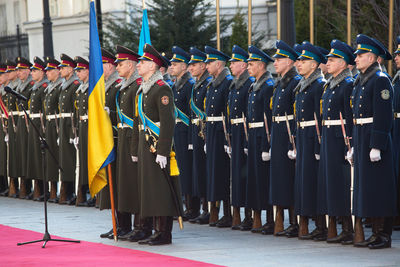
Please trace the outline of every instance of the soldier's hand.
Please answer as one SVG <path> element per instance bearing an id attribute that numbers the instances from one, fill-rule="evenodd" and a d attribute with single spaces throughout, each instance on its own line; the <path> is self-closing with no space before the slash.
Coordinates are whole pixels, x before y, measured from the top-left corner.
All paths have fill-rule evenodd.
<path id="1" fill-rule="evenodd" d="M 381 151 L 378 149 L 372 148 L 369 155 L 370 157 L 371 162 L 377 162 L 381 160 Z"/>
<path id="2" fill-rule="evenodd" d="M 204 146 L 204 152 L 207 153 L 206 150 L 206 143 Z"/>
<path id="3" fill-rule="evenodd" d="M 229 158 L 231 158 L 231 152 L 232 152 L 230 147 L 226 145 L 224 145 L 224 149 L 227 154 L 228 154 Z"/>
<path id="4" fill-rule="evenodd" d="M 6 133 L 4 140 L 7 144 L 9 140 L 9 138 L 8 133 L 7 135 Z"/>
<path id="5" fill-rule="evenodd" d="M 192 144 L 188 144 L 188 150 L 193 150 L 193 145 Z"/>
<path id="6" fill-rule="evenodd" d="M 167 168 L 166 167 L 167 163 L 167 159 L 166 157 L 161 155 L 157 155 L 156 159 L 156 163 L 160 165 L 161 169 Z"/>
<path id="7" fill-rule="evenodd" d="M 138 162 L 138 157 L 134 156 L 131 156 L 132 162 Z"/>
<path id="8" fill-rule="evenodd" d="M 105 106 L 104 109 L 108 114 L 109 115 L 110 115 L 110 111 L 109 107 Z"/>
<path id="9" fill-rule="evenodd" d="M 70 144 L 74 144 L 74 138 L 70 138 L 69 141 Z"/>
<path id="10" fill-rule="evenodd" d="M 269 161 L 271 157 L 270 158 L 270 153 L 266 152 L 262 152 L 261 156 L 263 161 Z"/>
<path id="11" fill-rule="evenodd" d="M 245 155 L 248 155 L 248 149 L 246 148 L 244 148 L 244 151 Z"/>
<path id="12" fill-rule="evenodd" d="M 353 163 L 353 159 L 354 149 L 352 146 L 351 150 L 347 151 L 345 159 L 352 165 Z"/>
<path id="13" fill-rule="evenodd" d="M 287 154 L 288 154 L 289 159 L 294 160 L 296 159 L 296 154 L 294 150 L 289 150 Z"/>
<path id="14" fill-rule="evenodd" d="M 319 154 L 315 154 L 315 158 L 316 160 L 320 160 L 320 155 Z"/>
<path id="15" fill-rule="evenodd" d="M 59 147 L 59 138 L 57 138 L 57 144 Z"/>

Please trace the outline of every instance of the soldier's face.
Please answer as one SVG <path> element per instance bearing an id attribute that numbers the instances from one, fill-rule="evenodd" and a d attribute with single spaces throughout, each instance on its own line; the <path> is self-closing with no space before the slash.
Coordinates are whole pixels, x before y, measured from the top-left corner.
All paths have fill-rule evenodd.
<path id="1" fill-rule="evenodd" d="M 76 72 L 79 79 L 80 80 L 84 82 L 86 82 L 88 80 L 89 76 L 89 70 L 87 69 L 78 69 Z"/>
<path id="2" fill-rule="evenodd" d="M 149 76 L 147 74 L 151 72 L 152 72 L 155 67 L 154 65 L 155 63 L 151 61 L 147 60 L 141 60 L 137 66 L 138 72 L 139 75 L 143 77 L 145 76 Z"/>
<path id="3" fill-rule="evenodd" d="M 231 62 L 230 65 L 231 72 L 233 76 L 240 76 L 247 68 L 247 63 L 239 61 L 234 61 L 236 62 Z"/>
<path id="4" fill-rule="evenodd" d="M 17 71 L 17 75 L 19 79 L 25 81 L 28 77 L 30 73 L 30 70 L 28 69 L 18 69 Z"/>
<path id="5" fill-rule="evenodd" d="M 327 71 L 327 72 L 331 74 L 335 77 L 346 68 L 346 63 L 343 59 L 335 57 L 328 57 L 328 60 L 326 65 Z"/>
<path id="6" fill-rule="evenodd" d="M 127 77 L 131 74 L 132 70 L 134 67 L 133 62 L 128 60 L 123 60 L 125 61 L 118 62 L 118 64 L 116 68 L 120 77 Z"/>
<path id="7" fill-rule="evenodd" d="M 248 63 L 248 67 L 247 67 L 249 74 L 257 79 L 265 72 L 265 63 L 264 63 L 260 61 L 249 61 Z"/>
<path id="8" fill-rule="evenodd" d="M 287 58 L 276 58 L 273 64 L 277 73 L 280 74 L 286 73 L 291 67 L 293 63 L 293 62 L 291 59 Z"/>
<path id="9" fill-rule="evenodd" d="M 5 84 L 7 82 L 8 74 L 7 73 L 3 73 L 1 74 L 0 75 L 0 84 Z"/>
<path id="10" fill-rule="evenodd" d="M 189 65 L 189 71 L 193 77 L 195 77 L 200 78 L 200 77 L 204 72 L 206 68 L 206 64 L 202 62 L 196 62 L 198 63 L 193 63 Z"/>
<path id="11" fill-rule="evenodd" d="M 357 54 L 357 56 L 355 60 L 357 69 L 363 72 L 374 62 L 374 57 L 372 53 L 368 52 L 369 53 L 365 53 Z"/>
<path id="12" fill-rule="evenodd" d="M 215 76 L 218 72 L 219 68 L 218 67 L 218 62 L 216 61 L 211 61 L 213 62 L 208 62 L 206 66 L 207 70 L 210 74 L 210 75 Z"/>
<path id="13" fill-rule="evenodd" d="M 298 71 L 300 75 L 308 77 L 317 67 L 319 65 L 313 60 L 300 60 L 298 64 Z"/>
<path id="14" fill-rule="evenodd" d="M 34 69 L 33 71 L 32 69 L 31 76 L 32 74 L 32 79 L 37 82 L 41 81 L 44 75 L 44 72 L 40 70 L 36 69 Z"/>
<path id="15" fill-rule="evenodd" d="M 48 79 L 48 80 L 52 81 L 56 81 L 60 74 L 60 73 L 59 69 L 51 69 L 46 71 L 46 75 Z"/>
<path id="16" fill-rule="evenodd" d="M 397 69 L 400 69 L 400 54 L 396 54 L 395 58 L 394 59 L 394 60 L 396 64 Z"/>
<path id="17" fill-rule="evenodd" d="M 179 76 L 183 74 L 187 69 L 187 64 L 182 62 L 171 62 L 171 69 L 170 74 L 173 76 Z"/>
<path id="18" fill-rule="evenodd" d="M 73 69 L 73 68 L 69 66 L 64 66 L 66 67 L 61 67 L 60 69 L 60 73 L 62 78 L 65 78 L 72 74 L 74 70 Z"/>
<path id="19" fill-rule="evenodd" d="M 17 72 L 15 71 L 10 71 L 12 72 L 8 72 L 8 80 L 11 81 L 17 78 Z"/>

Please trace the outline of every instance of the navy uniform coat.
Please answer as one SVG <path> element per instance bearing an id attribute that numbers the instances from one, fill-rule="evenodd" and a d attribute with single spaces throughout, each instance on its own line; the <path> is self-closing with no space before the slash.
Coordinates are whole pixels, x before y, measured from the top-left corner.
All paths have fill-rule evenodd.
<path id="1" fill-rule="evenodd" d="M 378 63 L 373 63 L 364 73 L 360 73 L 357 78 L 352 97 L 353 112 L 354 118 L 373 118 L 373 123 L 358 125 L 354 125 L 353 130 L 354 160 L 354 184 L 353 207 L 353 215 L 360 217 L 383 217 L 396 215 L 396 181 L 394 176 L 394 172 L 391 131 L 393 124 L 393 88 L 388 77 L 380 70 Z M 377 162 L 371 162 L 369 154 L 372 147 L 381 150 L 381 160 Z"/>
<path id="2" fill-rule="evenodd" d="M 192 195 L 196 196 L 201 198 L 206 197 L 207 186 L 206 185 L 207 180 L 206 161 L 206 155 L 204 151 L 205 137 L 201 137 L 200 131 L 205 123 L 205 117 L 202 122 L 194 123 L 191 124 L 192 130 L 191 129 L 192 138 L 191 138 L 193 146 L 193 158 L 192 181 Z M 201 78 L 197 80 L 193 88 L 192 92 L 191 105 L 195 104 L 194 105 L 203 112 L 205 108 L 204 103 L 207 91 L 207 89 L 212 78 L 206 70 L 201 77 Z M 194 119 L 198 118 L 195 112 L 191 108 L 191 118 Z"/>
<path id="3" fill-rule="evenodd" d="M 267 136 L 264 121 L 264 114 L 265 112 L 269 127 L 271 124 L 271 117 L 270 100 L 273 94 L 273 88 L 274 82 L 270 73 L 267 71 L 250 87 L 247 106 L 247 123 L 255 123 L 259 122 L 263 123 L 263 127 L 253 128 L 248 127 L 248 166 L 246 192 L 246 207 L 255 210 L 262 210 L 268 208 L 269 190 L 269 177 L 270 171 L 269 166 L 269 162 L 263 162 L 261 156 L 262 152 L 269 152 L 270 148 L 270 145 L 267 140 Z"/>
<path id="4" fill-rule="evenodd" d="M 295 161 L 288 158 L 287 154 L 289 150 L 293 150 L 293 146 L 290 142 L 286 124 L 286 121 L 273 121 L 271 127 L 271 149 L 270 172 L 269 199 L 269 204 L 278 206 L 289 207 L 294 205 L 294 187 L 295 165 Z M 285 111 L 288 116 L 293 116 L 294 110 L 295 94 L 295 90 L 294 90 L 301 78 L 297 73 L 296 69 L 294 67 L 286 73 L 276 85 L 272 99 L 272 116 L 285 116 Z M 294 134 L 293 130 L 294 126 L 294 118 L 290 120 L 288 119 L 292 135 Z"/>
<path id="5" fill-rule="evenodd" d="M 191 138 L 190 105 L 190 101 L 192 89 L 195 82 L 189 72 L 186 72 L 172 87 L 174 98 L 175 107 L 185 114 L 188 117 L 189 125 L 187 125 L 183 122 L 178 120 L 175 126 L 174 137 L 174 146 L 176 154 L 176 157 L 180 173 L 180 178 L 182 194 L 192 195 L 192 174 L 193 154 L 192 150 L 188 150 L 188 145 L 191 144 Z M 176 112 L 176 117 L 178 118 L 178 113 Z"/>
<path id="6" fill-rule="evenodd" d="M 251 85 L 255 80 L 252 76 L 251 78 L 247 70 L 239 76 L 235 78 L 231 84 L 228 97 L 229 117 L 229 130 L 231 138 L 232 154 L 231 153 L 232 183 L 232 206 L 237 207 L 244 207 L 246 202 L 247 164 L 247 157 L 244 153 L 244 148 L 247 146 L 246 141 L 243 122 L 239 123 L 233 124 L 231 120 L 241 118 L 247 113 L 248 92 Z"/>
<path id="7" fill-rule="evenodd" d="M 224 152 L 224 146 L 226 142 L 224 134 L 223 125 L 221 121 L 213 122 L 208 120 L 206 127 L 206 140 L 207 154 L 206 158 L 207 166 L 207 200 L 209 201 L 230 200 L 230 164 L 228 155 Z M 227 120 L 227 106 L 229 87 L 233 78 L 230 74 L 229 70 L 226 67 L 220 74 L 211 81 L 206 97 L 206 113 L 207 117 L 217 117 L 222 116 L 222 112 Z"/>
<path id="8" fill-rule="evenodd" d="M 319 171 L 318 184 L 318 214 L 327 214 L 330 216 L 350 216 L 350 182 L 351 176 L 349 163 L 344 159 L 348 150 L 346 144 L 345 146 L 341 125 L 327 126 L 322 124 Z M 350 97 L 353 90 L 353 79 L 350 71 L 347 69 L 327 82 L 322 98 L 321 108 L 323 124 L 325 120 L 340 120 L 340 111 L 342 114 L 347 136 L 351 137 L 352 119 L 352 113 L 350 105 Z"/>
<path id="9" fill-rule="evenodd" d="M 296 122 L 298 125 L 296 132 L 296 149 L 297 151 L 294 196 L 295 208 L 295 214 L 303 216 L 312 216 L 316 215 L 317 209 L 317 187 L 318 167 L 319 163 L 314 154 L 319 154 L 319 145 L 315 125 L 304 127 L 299 127 L 299 123 L 303 121 L 314 121 L 314 113 L 316 114 L 319 126 L 321 126 L 320 115 L 320 102 L 324 86 L 326 82 L 322 74 L 320 69 L 316 69 L 307 79 L 303 78 L 296 89 L 297 90 L 295 106 Z"/>
<path id="10" fill-rule="evenodd" d="M 395 76 L 392 83 L 393 85 L 394 92 L 393 93 L 393 107 L 395 115 L 392 133 L 393 141 L 394 162 L 395 172 L 395 177 L 399 178 L 400 172 L 399 167 L 400 169 L 400 71 L 398 71 Z"/>

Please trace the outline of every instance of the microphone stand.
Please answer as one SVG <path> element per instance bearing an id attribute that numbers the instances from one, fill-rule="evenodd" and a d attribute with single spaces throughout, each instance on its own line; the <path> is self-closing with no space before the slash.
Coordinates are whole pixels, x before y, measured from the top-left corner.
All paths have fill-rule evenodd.
<path id="1" fill-rule="evenodd" d="M 64 242 L 77 243 L 81 242 L 78 240 L 72 240 L 56 239 L 52 239 L 48 231 L 47 207 L 47 197 L 48 183 L 45 176 L 46 167 L 45 156 L 45 151 L 47 150 L 52 158 L 56 163 L 61 172 L 63 172 L 63 170 L 59 164 L 58 160 L 55 157 L 53 153 L 50 149 L 45 139 L 41 134 L 39 130 L 33 122 L 25 108 L 21 103 L 18 97 L 18 104 L 24 112 L 28 120 L 33 127 L 34 130 L 38 135 L 41 145 L 40 145 L 42 161 L 43 184 L 44 192 L 44 204 L 45 226 L 45 232 L 43 238 L 38 240 L 30 241 L 21 243 L 17 243 L 17 246 L 23 245 L 40 242 L 44 242 L 41 248 L 45 248 L 46 244 L 50 241 Z"/>

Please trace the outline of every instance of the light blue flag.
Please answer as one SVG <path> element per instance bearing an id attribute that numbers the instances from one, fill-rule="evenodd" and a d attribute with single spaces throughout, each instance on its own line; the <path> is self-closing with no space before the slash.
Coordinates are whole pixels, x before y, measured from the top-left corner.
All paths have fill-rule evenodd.
<path id="1" fill-rule="evenodd" d="M 141 57 L 143 54 L 143 48 L 146 43 L 151 45 L 150 33 L 148 19 L 147 13 L 147 9 L 143 9 L 142 26 L 140 36 L 140 38 L 138 50 L 138 53 Z"/>

